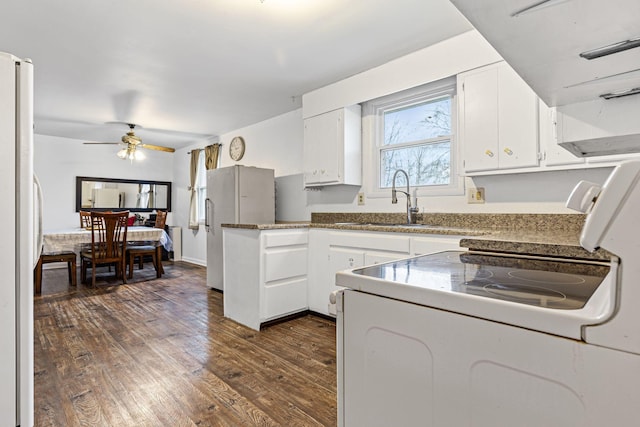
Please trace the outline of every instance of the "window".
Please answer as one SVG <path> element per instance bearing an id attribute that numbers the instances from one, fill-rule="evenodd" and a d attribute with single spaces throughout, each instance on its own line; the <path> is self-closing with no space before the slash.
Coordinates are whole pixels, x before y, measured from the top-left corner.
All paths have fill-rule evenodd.
<path id="1" fill-rule="evenodd" d="M 202 149 L 199 154 L 195 186 L 196 190 L 197 199 L 197 203 L 198 221 L 204 224 L 205 218 L 205 200 L 207 196 L 207 191 L 206 187 L 207 183 L 205 160 L 205 154 Z"/>
<path id="2" fill-rule="evenodd" d="M 372 196 L 386 196 L 393 183 L 393 177 L 397 170 L 402 169 L 409 175 L 409 186 L 418 189 L 420 195 L 443 194 L 458 194 L 462 192 L 457 174 L 457 146 L 455 142 L 455 79 L 451 78 L 374 100 L 365 104 L 365 120 L 369 121 L 369 133 L 367 138 L 371 149 L 370 163 L 368 167 L 371 185 L 369 190 Z M 398 178 L 397 185 L 407 185 L 402 173 Z"/>

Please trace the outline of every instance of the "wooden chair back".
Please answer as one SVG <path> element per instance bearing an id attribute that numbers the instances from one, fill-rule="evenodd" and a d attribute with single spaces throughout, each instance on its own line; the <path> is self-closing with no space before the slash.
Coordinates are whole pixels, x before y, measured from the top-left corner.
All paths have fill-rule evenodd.
<path id="1" fill-rule="evenodd" d="M 158 210 L 157 213 L 154 227 L 157 228 L 164 229 L 166 224 L 167 211 L 162 211 Z"/>
<path id="2" fill-rule="evenodd" d="M 84 211 L 80 210 L 79 212 L 80 220 L 80 227 L 83 228 L 87 228 L 91 227 L 91 212 L 89 211 Z"/>
<path id="3" fill-rule="evenodd" d="M 91 250 L 91 257 L 93 264 L 116 263 L 124 264 L 124 255 L 126 251 L 127 235 L 127 220 L 129 215 L 129 211 L 124 211 L 115 213 L 97 212 L 91 212 L 92 237 Z"/>

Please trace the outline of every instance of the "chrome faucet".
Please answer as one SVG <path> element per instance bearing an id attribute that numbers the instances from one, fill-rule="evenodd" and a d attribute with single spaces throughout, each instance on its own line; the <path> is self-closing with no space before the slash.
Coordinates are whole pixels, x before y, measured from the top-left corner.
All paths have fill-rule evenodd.
<path id="1" fill-rule="evenodd" d="M 410 190 L 409 183 L 409 177 L 407 173 L 402 169 L 398 169 L 394 174 L 392 184 L 392 203 L 395 204 L 397 203 L 397 197 L 396 193 L 399 191 L 407 196 L 407 224 L 415 223 L 415 214 L 417 214 L 419 210 L 417 206 L 417 195 L 415 202 L 416 206 L 414 207 L 411 206 Z M 406 191 L 396 190 L 396 180 L 398 173 L 403 173 L 406 179 Z"/>

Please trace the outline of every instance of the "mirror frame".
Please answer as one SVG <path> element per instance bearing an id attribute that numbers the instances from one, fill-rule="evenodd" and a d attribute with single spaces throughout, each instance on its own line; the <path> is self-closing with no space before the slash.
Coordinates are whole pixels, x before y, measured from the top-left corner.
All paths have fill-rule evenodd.
<path id="1" fill-rule="evenodd" d="M 165 210 L 165 208 L 122 208 L 118 207 L 106 208 L 81 208 L 82 198 L 82 181 L 91 181 L 115 183 L 140 184 L 144 184 L 167 185 L 167 205 L 166 210 L 171 213 L 171 200 L 172 196 L 171 187 L 171 182 L 167 181 L 138 180 L 130 179 L 100 178 L 94 177 L 76 176 L 76 212 L 82 211 L 100 211 L 123 210 L 127 210 L 131 212 L 152 212 L 158 209 Z"/>

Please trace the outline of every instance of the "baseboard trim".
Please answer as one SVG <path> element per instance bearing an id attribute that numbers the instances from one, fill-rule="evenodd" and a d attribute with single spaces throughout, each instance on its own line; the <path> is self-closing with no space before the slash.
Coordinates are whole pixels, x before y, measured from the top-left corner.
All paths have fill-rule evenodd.
<path id="1" fill-rule="evenodd" d="M 204 267 L 206 267 L 206 261 L 201 260 L 183 256 L 180 262 L 186 262 L 192 264 L 198 265 Z"/>

